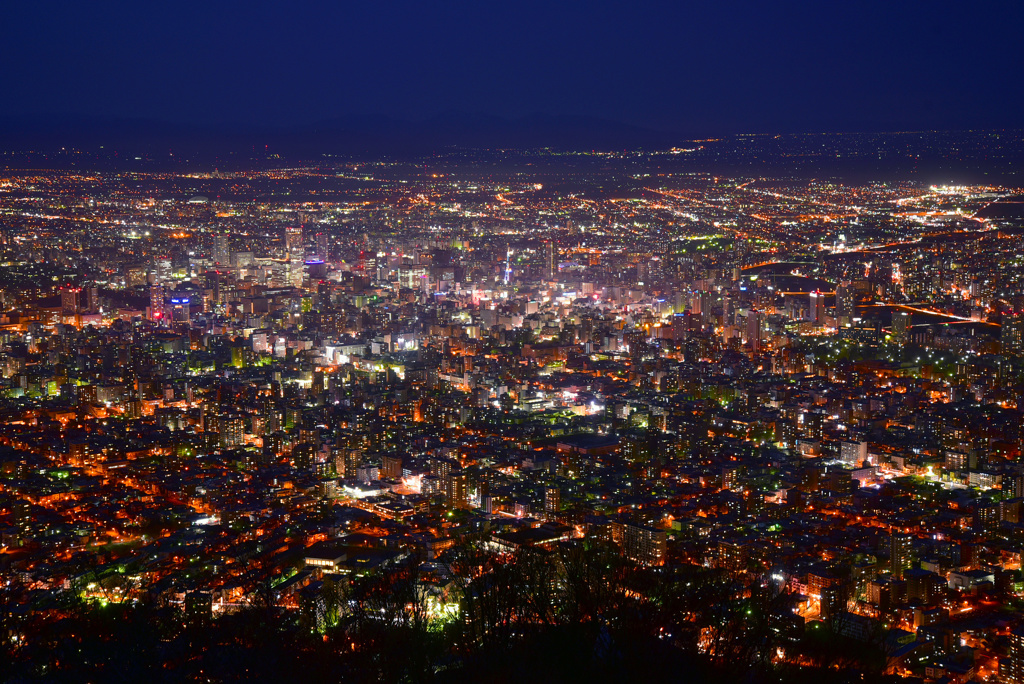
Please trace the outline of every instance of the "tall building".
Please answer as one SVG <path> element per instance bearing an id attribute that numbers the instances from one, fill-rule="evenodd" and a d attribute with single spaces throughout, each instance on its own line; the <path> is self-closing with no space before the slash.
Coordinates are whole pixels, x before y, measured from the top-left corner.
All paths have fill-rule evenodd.
<path id="1" fill-rule="evenodd" d="M 840 459 L 846 467 L 856 468 L 860 467 L 862 463 L 868 459 L 867 441 L 843 441 L 840 446 Z"/>
<path id="2" fill-rule="evenodd" d="M 623 529 L 622 547 L 624 555 L 631 560 L 646 565 L 664 565 L 667 546 L 666 530 L 634 524 L 626 524 Z"/>
<path id="3" fill-rule="evenodd" d="M 92 313 L 96 313 L 100 311 L 99 292 L 99 288 L 95 286 L 91 286 L 85 289 L 86 295 L 86 302 L 85 307 L 87 312 Z"/>
<path id="4" fill-rule="evenodd" d="M 821 588 L 820 592 L 819 605 L 820 617 L 824 620 L 831 620 L 840 616 L 847 608 L 846 586 L 842 583 L 834 583 Z"/>
<path id="5" fill-rule="evenodd" d="M 362 464 L 362 455 L 361 451 L 354 449 L 349 449 L 344 451 L 343 460 L 343 468 L 344 478 L 353 479 L 357 478 L 359 468 Z"/>
<path id="6" fill-rule="evenodd" d="M 255 263 L 254 252 L 246 250 L 248 251 L 236 251 L 231 253 L 231 264 L 233 268 L 238 269 L 251 268 Z"/>
<path id="7" fill-rule="evenodd" d="M 677 313 L 672 316 L 672 336 L 674 340 L 683 340 L 687 338 L 689 332 L 688 327 L 689 319 L 693 317 L 687 313 Z"/>
<path id="8" fill-rule="evenodd" d="M 329 237 L 326 232 L 321 232 L 316 235 L 316 255 L 318 259 L 325 261 L 330 261 L 330 254 Z"/>
<path id="9" fill-rule="evenodd" d="M 1008 355 L 1021 355 L 1024 350 L 1024 311 L 1013 311 L 1006 314 L 1003 318 L 1000 334 L 1000 340 L 1003 354 Z"/>
<path id="10" fill-rule="evenodd" d="M 911 567 L 913 548 L 913 537 L 908 534 L 892 532 L 890 538 L 890 571 L 892 575 L 898 578 L 902 578 L 905 570 Z"/>
<path id="11" fill-rule="evenodd" d="M 290 286 L 295 287 L 300 287 L 306 272 L 304 261 L 301 259 L 291 258 L 285 265 L 285 283 Z"/>
<path id="12" fill-rule="evenodd" d="M 159 284 L 155 284 L 150 287 L 150 320 L 161 320 L 164 316 L 164 287 Z"/>
<path id="13" fill-rule="evenodd" d="M 755 310 L 750 310 L 747 315 L 747 327 L 746 334 L 747 340 L 751 346 L 751 351 L 755 354 L 761 352 L 762 342 L 762 320 L 761 313 Z"/>
<path id="14" fill-rule="evenodd" d="M 240 415 L 233 414 L 221 416 L 219 422 L 219 444 L 221 448 L 229 448 L 244 444 L 244 418 Z"/>
<path id="15" fill-rule="evenodd" d="M 690 300 L 692 313 L 701 316 L 701 320 L 705 323 L 711 322 L 712 308 L 712 295 L 709 291 L 699 290 L 693 294 Z"/>
<path id="16" fill-rule="evenodd" d="M 836 315 L 838 327 L 851 326 L 855 311 L 855 292 L 850 283 L 844 282 L 837 286 L 836 293 Z"/>
<path id="17" fill-rule="evenodd" d="M 545 511 L 549 517 L 557 514 L 561 507 L 561 501 L 560 488 L 552 486 L 545 489 Z"/>
<path id="18" fill-rule="evenodd" d="M 171 320 L 176 323 L 181 323 L 188 324 L 190 321 L 190 299 L 187 297 L 176 297 L 170 299 L 170 304 Z"/>
<path id="19" fill-rule="evenodd" d="M 301 226 L 290 226 L 285 228 L 285 248 L 289 253 L 301 251 L 303 247 L 303 231 Z"/>
<path id="20" fill-rule="evenodd" d="M 387 454 L 382 457 L 381 474 L 382 478 L 397 479 L 401 479 L 403 472 L 403 468 L 404 462 L 401 454 Z"/>
<path id="21" fill-rule="evenodd" d="M 468 502 L 468 476 L 463 470 L 456 470 L 450 472 L 445 479 L 446 504 L 451 507 L 461 508 L 467 506 Z"/>
<path id="22" fill-rule="evenodd" d="M 1006 658 L 999 658 L 999 673 L 1001 681 L 1016 684 L 1024 684 L 1024 626 L 1019 626 L 1010 633 Z"/>
<path id="23" fill-rule="evenodd" d="M 904 345 L 908 343 L 911 329 L 911 314 L 904 311 L 895 311 L 892 317 L 892 328 L 893 338 L 896 343 L 900 345 Z"/>
<path id="24" fill-rule="evenodd" d="M 1003 475 L 1002 493 L 1004 498 L 1017 498 L 1024 497 L 1024 474 L 1018 473 L 1008 474 Z"/>
<path id="25" fill-rule="evenodd" d="M 229 237 L 226 232 L 220 231 L 214 235 L 213 258 L 214 262 L 219 266 L 227 268 L 230 264 L 230 250 Z"/>
<path id="26" fill-rule="evenodd" d="M 638 362 L 643 356 L 647 350 L 646 339 L 647 341 L 647 333 L 642 329 L 634 329 L 625 332 L 623 335 L 623 340 L 634 363 Z"/>
<path id="27" fill-rule="evenodd" d="M 67 286 L 61 288 L 61 299 L 62 313 L 65 315 L 73 315 L 79 312 L 79 303 L 81 288 Z"/>
<path id="28" fill-rule="evenodd" d="M 824 324 L 825 318 L 824 295 L 819 291 L 814 291 L 809 294 L 809 317 L 812 322 L 816 324 Z"/>
<path id="29" fill-rule="evenodd" d="M 170 283 L 173 279 L 173 269 L 172 260 L 168 257 L 163 257 L 155 260 L 154 269 L 154 276 L 157 282 L 161 284 Z"/>
<path id="30" fill-rule="evenodd" d="M 646 267 L 647 272 L 646 275 L 647 282 L 650 284 L 659 284 L 663 281 L 665 269 L 661 257 L 656 256 L 651 258 Z"/>

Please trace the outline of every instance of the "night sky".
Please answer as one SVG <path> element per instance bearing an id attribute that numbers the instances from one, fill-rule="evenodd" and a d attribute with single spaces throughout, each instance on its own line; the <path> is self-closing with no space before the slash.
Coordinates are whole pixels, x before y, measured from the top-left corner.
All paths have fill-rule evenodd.
<path id="1" fill-rule="evenodd" d="M 556 2 L 338 1 L 332 2 L 139 1 L 61 2 L 33 0 L 4 3 L 0 18 L 0 115 L 151 119 L 179 123 L 286 126 L 356 115 L 418 120 L 457 112 L 515 117 L 533 114 L 588 115 L 665 131 L 687 133 L 900 130 L 1020 127 L 1024 102 L 1021 33 L 1024 28 L 1024 4 L 1018 1 L 960 3 L 899 0 L 843 2 L 682 2 Z"/>

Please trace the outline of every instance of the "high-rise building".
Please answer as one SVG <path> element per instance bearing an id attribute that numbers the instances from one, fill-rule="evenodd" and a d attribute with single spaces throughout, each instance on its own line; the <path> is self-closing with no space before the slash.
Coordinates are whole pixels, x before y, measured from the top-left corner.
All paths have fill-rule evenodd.
<path id="1" fill-rule="evenodd" d="M 231 253 L 231 266 L 236 269 L 251 268 L 255 263 L 254 252 L 246 250 L 247 251 L 235 251 Z"/>
<path id="2" fill-rule="evenodd" d="M 677 313 L 672 316 L 672 336 L 674 340 L 683 340 L 687 338 L 688 334 L 688 325 L 690 316 L 685 313 Z"/>
<path id="3" fill-rule="evenodd" d="M 164 287 L 159 284 L 155 284 L 150 287 L 150 319 L 156 321 L 161 320 L 164 316 Z"/>
<path id="4" fill-rule="evenodd" d="M 382 457 L 381 474 L 382 478 L 397 479 L 401 479 L 403 471 L 403 458 L 401 454 L 387 454 Z"/>
<path id="5" fill-rule="evenodd" d="M 704 322 L 708 322 L 712 312 L 711 309 L 712 296 L 710 292 L 702 290 L 698 290 L 691 295 L 690 300 L 690 307 L 693 314 L 701 316 Z"/>
<path id="6" fill-rule="evenodd" d="M 665 269 L 661 257 L 656 256 L 651 258 L 646 267 L 647 272 L 646 275 L 647 282 L 650 284 L 659 284 L 663 281 Z"/>
<path id="7" fill-rule="evenodd" d="M 81 288 L 71 287 L 69 286 L 61 288 L 61 299 L 62 313 L 65 315 L 73 315 L 79 312 L 80 296 Z"/>
<path id="8" fill-rule="evenodd" d="M 762 345 L 762 320 L 760 312 L 752 310 L 747 313 L 747 324 L 746 337 L 753 353 L 760 353 Z"/>
<path id="9" fill-rule="evenodd" d="M 550 516 L 557 514 L 561 507 L 561 497 L 560 488 L 553 486 L 545 488 L 545 512 Z"/>
<path id="10" fill-rule="evenodd" d="M 825 318 L 824 295 L 819 291 L 810 292 L 809 299 L 809 317 L 812 322 L 816 324 L 824 324 Z"/>
<path id="11" fill-rule="evenodd" d="M 228 448 L 241 445 L 244 441 L 244 418 L 240 415 L 232 415 L 221 416 L 219 422 L 219 443 L 222 448 Z"/>
<path id="12" fill-rule="evenodd" d="M 289 253 L 301 251 L 303 247 L 303 231 L 301 226 L 290 226 L 285 228 L 285 248 Z"/>
<path id="13" fill-rule="evenodd" d="M 85 307 L 87 312 L 92 313 L 96 313 L 100 311 L 99 292 L 99 288 L 95 286 L 91 286 L 85 289 L 86 297 L 86 302 Z"/>
<path id="14" fill-rule="evenodd" d="M 1008 355 L 1021 355 L 1024 350 L 1024 311 L 1013 311 L 1004 315 L 1000 333 L 1000 340 L 1003 354 Z"/>
<path id="15" fill-rule="evenodd" d="M 221 231 L 214 234 L 213 255 L 213 260 L 217 265 L 225 267 L 230 264 L 230 254 L 229 237 L 226 232 Z"/>
<path id="16" fill-rule="evenodd" d="M 445 486 L 446 502 L 448 506 L 460 508 L 465 507 L 468 503 L 468 476 L 463 470 L 454 470 L 449 473 L 445 479 Z"/>
<path id="17" fill-rule="evenodd" d="M 623 340 L 629 352 L 631 358 L 634 362 L 638 362 L 643 356 L 647 350 L 647 333 L 642 329 L 634 329 L 625 332 L 623 335 Z"/>
<path id="18" fill-rule="evenodd" d="M 842 582 L 827 585 L 821 588 L 819 602 L 819 615 L 824 620 L 831 620 L 840 616 L 847 609 L 847 588 Z"/>
<path id="19" fill-rule="evenodd" d="M 911 313 L 904 311 L 895 311 L 892 317 L 892 328 L 893 338 L 896 343 L 900 345 L 904 345 L 908 343 L 911 329 Z"/>
<path id="20" fill-rule="evenodd" d="M 892 575 L 898 578 L 902 578 L 905 570 L 911 567 L 913 548 L 913 537 L 908 534 L 892 532 L 890 538 L 890 571 Z"/>
<path id="21" fill-rule="evenodd" d="M 722 468 L 722 488 L 727 490 L 742 489 L 740 481 L 741 475 L 741 470 L 739 466 L 733 465 L 729 465 Z"/>
<path id="22" fill-rule="evenodd" d="M 999 673 L 1001 681 L 1016 684 L 1024 684 L 1024 626 L 1019 626 L 1010 632 L 1006 658 L 999 658 Z"/>
<path id="23" fill-rule="evenodd" d="M 666 530 L 634 524 L 626 524 L 623 529 L 622 546 L 624 555 L 631 560 L 647 565 L 664 565 L 667 546 Z"/>
<path id="24" fill-rule="evenodd" d="M 328 271 L 326 263 L 321 259 L 309 259 L 304 262 L 305 270 L 305 275 L 312 280 L 321 280 L 327 276 Z"/>
<path id="25" fill-rule="evenodd" d="M 329 237 L 326 232 L 321 232 L 316 235 L 316 251 L 317 249 L 316 257 L 321 260 L 326 261 L 330 261 L 330 254 Z"/>
<path id="26" fill-rule="evenodd" d="M 344 452 L 343 462 L 344 470 L 343 468 L 344 478 L 353 479 L 357 478 L 359 468 L 362 464 L 362 452 L 355 449 L 349 449 Z"/>
<path id="27" fill-rule="evenodd" d="M 188 324 L 190 321 L 190 299 L 187 297 L 175 297 L 170 299 L 171 311 L 171 318 L 173 322 Z"/>
<path id="28" fill-rule="evenodd" d="M 168 257 L 161 257 L 163 258 L 156 259 L 154 267 L 154 277 L 158 283 L 163 284 L 171 282 L 173 278 L 173 269 L 172 260 Z"/>
<path id="29" fill-rule="evenodd" d="M 1004 498 L 1017 498 L 1024 497 L 1024 474 L 1017 472 L 1004 474 L 1003 479 L 1002 490 Z"/>
<path id="30" fill-rule="evenodd" d="M 865 441 L 843 441 L 840 446 L 840 460 L 847 466 L 851 468 L 856 468 L 860 467 L 862 463 L 868 459 L 868 453 L 867 448 L 869 444 Z"/>
<path id="31" fill-rule="evenodd" d="M 838 327 L 850 326 L 855 313 L 855 291 L 850 283 L 844 282 L 837 286 L 836 293 L 836 315 Z"/>
<path id="32" fill-rule="evenodd" d="M 736 308 L 734 299 L 726 294 L 722 299 L 722 325 L 725 326 L 733 325 L 734 321 Z"/>
<path id="33" fill-rule="evenodd" d="M 306 272 L 305 265 L 303 260 L 294 258 L 286 263 L 285 274 L 285 280 L 287 285 L 294 287 L 301 287 Z"/>

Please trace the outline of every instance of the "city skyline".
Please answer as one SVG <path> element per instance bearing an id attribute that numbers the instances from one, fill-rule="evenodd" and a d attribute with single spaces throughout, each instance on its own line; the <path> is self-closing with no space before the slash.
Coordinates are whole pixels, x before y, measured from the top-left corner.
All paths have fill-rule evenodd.
<path id="1" fill-rule="evenodd" d="M 797 684 L 1024 684 L 1024 124 L 1024 71 L 1018 67 L 1024 2 L 649 2 L 645 1 L 320 3 L 223 0 L 167 4 L 41 0 L 4 7 L 0 29 L 0 682 L 517 682 Z"/>
<path id="2" fill-rule="evenodd" d="M 1017 178 L 1019 134 L 988 131 L 956 134 L 734 136 L 651 150 L 450 149 L 441 154 L 284 159 L 269 151 L 211 170 L 64 150 L 49 167 L 7 168 L 0 175 L 0 580 L 0 678 L 77 678 L 265 680 L 479 681 L 497 676 L 594 681 L 691 676 L 728 682 L 1024 682 L 1024 579 L 1020 547 L 1024 503 L 1024 215 Z"/>

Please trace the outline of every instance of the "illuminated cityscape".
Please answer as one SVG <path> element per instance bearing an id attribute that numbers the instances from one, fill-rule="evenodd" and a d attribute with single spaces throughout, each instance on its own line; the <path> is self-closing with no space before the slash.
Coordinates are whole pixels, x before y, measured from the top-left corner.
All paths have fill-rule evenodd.
<path id="1" fill-rule="evenodd" d="M 5 5 L 0 35 L 0 682 L 117 683 L 654 684 L 1024 684 L 1024 72 L 1019 66 L 1024 2 L 912 3 L 463 2 L 294 2 L 50 3 Z"/>
<path id="2" fill-rule="evenodd" d="M 388 674 L 375 645 L 388 628 L 427 638 L 426 667 L 472 667 L 474 650 L 533 648 L 548 628 L 638 621 L 630 629 L 723 676 L 785 677 L 791 671 L 840 669 L 868 677 L 1016 681 L 1023 664 L 1014 608 L 1024 592 L 1019 541 L 1024 484 L 1021 447 L 1024 232 L 1016 189 L 1000 185 L 957 186 L 717 175 L 690 170 L 685 151 L 645 153 L 457 152 L 429 161 L 375 159 L 237 172 L 7 171 L 0 180 L 3 279 L 0 519 L 7 638 L 13 659 L 25 666 L 39 632 L 74 605 L 182 615 L 185 633 L 269 609 L 300 658 L 314 647 L 357 655 L 337 665 Z M 163 666 L 190 672 L 188 663 L 168 654 Z M 527 598 L 523 604 L 502 596 L 502 585 Z"/>

